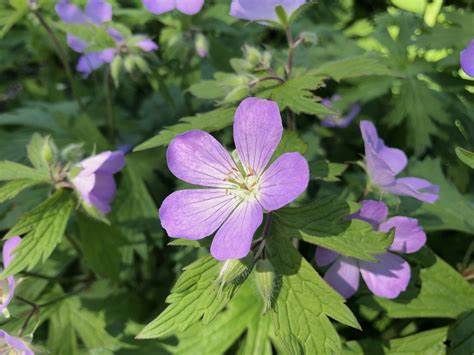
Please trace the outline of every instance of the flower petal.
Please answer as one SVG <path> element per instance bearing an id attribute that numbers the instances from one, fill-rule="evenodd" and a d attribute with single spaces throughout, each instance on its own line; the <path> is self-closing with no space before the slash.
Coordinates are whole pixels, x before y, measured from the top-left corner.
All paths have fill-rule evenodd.
<path id="1" fill-rule="evenodd" d="M 208 133 L 200 130 L 193 130 L 176 136 L 171 142 L 166 153 L 169 170 L 177 177 L 182 180 L 191 184 L 214 187 L 228 187 L 232 185 L 227 180 L 237 172 L 238 170 L 230 155 L 218 141 Z"/>
<path id="2" fill-rule="evenodd" d="M 79 164 L 83 169 L 84 174 L 88 174 L 93 173 L 99 171 L 103 173 L 107 173 L 112 174 L 116 173 L 123 169 L 125 162 L 125 157 L 123 151 L 117 150 L 119 151 L 105 151 L 99 154 L 90 157 L 80 162 Z"/>
<path id="3" fill-rule="evenodd" d="M 359 268 L 355 259 L 348 258 L 344 257 L 340 257 L 330 267 L 325 274 L 324 278 L 329 285 L 330 285 L 345 298 L 349 298 L 358 290 L 359 286 Z"/>
<path id="4" fill-rule="evenodd" d="M 68 33 L 67 36 L 67 42 L 68 46 L 76 52 L 81 53 L 83 53 L 88 46 L 88 43 L 85 41 L 76 36 L 72 35 Z"/>
<path id="5" fill-rule="evenodd" d="M 188 15 L 194 15 L 198 13 L 202 8 L 204 4 L 204 0 L 176 0 L 176 8 L 181 12 Z"/>
<path id="6" fill-rule="evenodd" d="M 153 41 L 151 39 L 145 38 L 141 40 L 137 43 L 137 45 L 138 47 L 145 52 L 150 52 L 155 50 L 158 49 L 158 45 Z"/>
<path id="7" fill-rule="evenodd" d="M 390 248 L 391 251 L 403 253 L 414 253 L 423 247 L 426 242 L 426 235 L 416 219 L 402 216 L 395 216 L 380 225 L 379 230 L 383 232 L 388 232 L 391 228 L 395 228 L 394 240 Z"/>
<path id="8" fill-rule="evenodd" d="M 85 13 L 92 22 L 96 24 L 100 24 L 106 22 L 111 21 L 112 17 L 112 7 L 107 1 L 103 0 L 89 0 L 86 5 L 85 9 Z"/>
<path id="9" fill-rule="evenodd" d="M 304 4 L 307 0 L 261 0 L 257 1 L 253 0 L 232 0 L 230 14 L 234 17 L 253 21 L 260 20 L 271 20 L 276 21 L 277 17 L 275 9 L 278 5 L 282 6 L 285 10 L 288 16 L 298 8 Z"/>
<path id="10" fill-rule="evenodd" d="M 406 290 L 411 276 L 411 272 L 409 264 L 399 256 L 391 253 L 387 253 L 376 256 L 379 262 L 372 262 L 360 261 L 359 263 L 362 276 L 364 280 L 371 292 L 378 296 L 392 299 L 398 297 L 400 293 Z"/>
<path id="11" fill-rule="evenodd" d="M 340 255 L 336 252 L 329 249 L 327 249 L 323 247 L 317 247 L 316 249 L 315 256 L 315 260 L 317 265 L 321 267 L 322 267 L 326 266 L 330 264 Z"/>
<path id="12" fill-rule="evenodd" d="M 423 179 L 414 177 L 406 177 L 404 178 L 399 178 L 391 185 L 382 187 L 384 191 L 397 195 L 405 196 L 409 196 L 417 199 L 424 202 L 430 203 L 434 203 L 438 199 L 439 195 L 439 186 L 431 184 L 428 180 Z"/>
<path id="13" fill-rule="evenodd" d="M 15 236 L 6 240 L 3 246 L 2 252 L 3 262 L 4 268 L 7 268 L 11 262 L 13 258 L 13 254 L 14 250 L 18 247 L 22 240 L 19 236 Z"/>
<path id="14" fill-rule="evenodd" d="M 83 171 L 71 180 L 75 188 L 79 193 L 81 198 L 86 204 L 94 206 L 104 214 L 111 211 L 110 204 L 114 199 L 116 192 L 116 185 L 113 176 L 107 173 L 95 173 L 89 174 Z"/>
<path id="15" fill-rule="evenodd" d="M 236 110 L 233 128 L 234 138 L 235 144 L 242 164 L 247 173 L 259 175 L 265 169 L 281 139 L 283 130 L 282 122 L 278 106 L 275 102 L 268 100 L 251 97 L 243 100 Z"/>
<path id="16" fill-rule="evenodd" d="M 85 54 L 80 57 L 76 67 L 76 70 L 82 74 L 86 77 L 95 70 L 101 67 L 105 62 L 101 57 L 101 52 L 90 52 L 86 54 Z"/>
<path id="17" fill-rule="evenodd" d="M 460 63 L 461 67 L 465 73 L 472 77 L 474 77 L 474 40 L 471 40 L 469 44 L 460 54 Z"/>
<path id="18" fill-rule="evenodd" d="M 9 335 L 8 333 L 3 330 L 0 330 L 0 344 L 4 344 L 3 343 L 7 344 L 7 353 L 8 353 L 10 352 L 8 351 L 13 349 L 18 351 L 23 355 L 34 355 L 34 353 L 25 343 L 22 339 Z"/>
<path id="19" fill-rule="evenodd" d="M 233 210 L 237 207 L 238 201 L 234 196 L 227 194 L 224 189 L 195 189 L 193 190 L 183 190 L 174 192 L 164 200 L 159 210 L 159 216 L 163 227 L 169 236 L 173 238 L 200 239 L 208 236 L 215 232 L 229 216 Z"/>
<path id="20" fill-rule="evenodd" d="M 243 258 L 249 253 L 253 236 L 255 232 L 262 222 L 263 218 L 263 212 L 261 206 L 254 200 L 242 201 L 217 232 L 212 242 L 210 250 L 213 257 L 218 260 L 239 259 Z"/>
<path id="21" fill-rule="evenodd" d="M 83 23 L 87 20 L 85 15 L 79 7 L 73 4 L 71 4 L 69 0 L 60 0 L 55 6 L 55 10 L 58 15 L 63 22 L 68 23 L 75 24 L 79 24 Z"/>
<path id="22" fill-rule="evenodd" d="M 13 276 L 9 276 L 6 280 L 2 280 L 3 285 L 0 286 L 1 290 L 1 295 L 0 314 L 7 307 L 13 298 L 16 285 L 15 280 Z M 3 264 L 5 269 L 9 266 L 14 257 L 14 251 L 20 244 L 22 240 L 19 236 L 15 236 L 6 240 L 3 246 L 2 253 L 3 260 Z"/>
<path id="23" fill-rule="evenodd" d="M 361 203 L 361 209 L 357 212 L 349 217 L 359 219 L 369 223 L 376 229 L 377 229 L 380 224 L 387 219 L 388 213 L 388 208 L 385 203 L 381 201 L 369 200 L 362 200 Z"/>
<path id="24" fill-rule="evenodd" d="M 175 5 L 176 1 L 174 0 L 143 0 L 143 4 L 146 9 L 152 13 L 157 14 L 161 14 L 175 9 Z"/>
<path id="25" fill-rule="evenodd" d="M 288 204 L 297 198 L 300 194 L 306 190 L 309 182 L 309 167 L 305 158 L 300 153 L 285 153 L 275 160 L 263 174 L 260 180 L 258 194 L 257 198 L 265 210 L 272 211 L 280 208 Z"/>

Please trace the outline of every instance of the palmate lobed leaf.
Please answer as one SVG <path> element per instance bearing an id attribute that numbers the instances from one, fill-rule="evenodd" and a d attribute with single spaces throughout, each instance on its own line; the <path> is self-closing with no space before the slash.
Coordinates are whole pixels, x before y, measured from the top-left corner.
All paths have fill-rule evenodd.
<path id="1" fill-rule="evenodd" d="M 47 170 L 40 170 L 24 165 L 15 162 L 7 161 L 0 161 L 0 181 L 8 181 L 22 179 L 33 180 L 39 182 L 47 182 L 50 178 Z"/>
<path id="2" fill-rule="evenodd" d="M 276 222 L 280 228 L 284 229 L 289 236 L 299 238 L 311 243 L 336 251 L 343 255 L 369 261 L 375 261 L 374 255 L 384 253 L 393 242 L 393 234 L 376 232 L 370 224 L 359 220 L 348 220 L 348 216 L 352 212 L 348 203 L 335 196 L 326 196 L 312 203 L 301 207 L 293 208 L 286 208 L 275 212 Z"/>
<path id="3" fill-rule="evenodd" d="M 32 187 L 41 183 L 41 182 L 35 180 L 23 179 L 13 180 L 6 183 L 0 186 L 0 203 L 7 201 L 15 197 L 24 190 L 28 188 Z"/>

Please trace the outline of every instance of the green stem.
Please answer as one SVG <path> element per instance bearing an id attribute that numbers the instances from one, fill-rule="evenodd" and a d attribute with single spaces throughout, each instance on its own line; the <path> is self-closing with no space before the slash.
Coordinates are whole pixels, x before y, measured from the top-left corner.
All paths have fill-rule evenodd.
<path id="1" fill-rule="evenodd" d="M 61 61 L 71 88 L 72 95 L 77 103 L 81 111 L 85 111 L 85 107 L 82 102 L 77 90 L 69 63 L 67 54 L 63 47 L 46 20 L 39 11 L 33 11 L 33 13 L 48 34 L 52 42 Z"/>
<path id="2" fill-rule="evenodd" d="M 115 121 L 115 116 L 113 108 L 112 93 L 111 85 L 110 80 L 110 70 L 111 69 L 107 68 L 105 74 L 104 85 L 106 100 L 107 122 L 108 129 L 109 133 L 109 138 L 113 144 L 115 141 L 115 132 L 116 128 Z"/>

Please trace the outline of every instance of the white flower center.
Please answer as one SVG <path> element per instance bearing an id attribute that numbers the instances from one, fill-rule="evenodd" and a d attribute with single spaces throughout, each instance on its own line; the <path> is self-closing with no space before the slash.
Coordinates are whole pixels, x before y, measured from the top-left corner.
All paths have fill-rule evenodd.
<path id="1" fill-rule="evenodd" d="M 226 180 L 233 185 L 227 189 L 227 192 L 244 200 L 255 199 L 258 194 L 259 190 L 259 179 L 260 177 L 255 174 L 252 169 L 248 169 L 249 173 L 247 173 L 240 171 L 233 171 Z"/>

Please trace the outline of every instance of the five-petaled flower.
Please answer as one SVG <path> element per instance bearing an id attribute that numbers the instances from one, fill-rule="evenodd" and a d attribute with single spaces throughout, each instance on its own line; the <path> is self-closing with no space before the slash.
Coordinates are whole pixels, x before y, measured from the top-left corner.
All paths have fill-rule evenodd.
<path id="1" fill-rule="evenodd" d="M 465 73 L 472 77 L 474 77 L 474 39 L 472 40 L 471 40 L 467 47 L 460 53 L 460 61 L 461 67 Z"/>
<path id="2" fill-rule="evenodd" d="M 324 117 L 321 123 L 323 127 L 340 128 L 347 128 L 350 124 L 357 116 L 360 112 L 361 106 L 357 103 L 350 105 L 349 111 L 346 115 L 336 114 L 328 115 Z M 330 98 L 324 98 L 321 102 L 323 105 L 329 108 L 333 108 L 333 104 L 341 99 L 341 95 L 334 95 Z"/>
<path id="3" fill-rule="evenodd" d="M 80 162 L 77 167 L 81 169 L 78 174 L 71 178 L 71 182 L 85 204 L 94 207 L 104 214 L 110 212 L 111 208 L 110 206 L 116 194 L 116 185 L 113 175 L 123 169 L 125 162 L 124 152 L 120 151 L 106 151 L 94 156 L 88 158 Z"/>
<path id="4" fill-rule="evenodd" d="M 147 10 L 154 14 L 160 14 L 168 12 L 176 9 L 182 13 L 188 15 L 194 15 L 198 13 L 202 8 L 204 4 L 204 0 L 142 0 L 144 5 Z"/>
<path id="5" fill-rule="evenodd" d="M 377 231 L 387 232 L 394 228 L 395 233 L 393 242 L 389 249 L 391 251 L 376 256 L 377 262 L 363 261 L 341 255 L 331 250 L 320 247 L 316 249 L 316 262 L 318 266 L 326 266 L 332 263 L 325 274 L 324 279 L 345 298 L 351 297 L 357 290 L 359 286 L 359 272 L 370 291 L 378 296 L 391 299 L 395 298 L 407 288 L 411 275 L 410 265 L 399 256 L 393 253 L 414 253 L 424 246 L 427 237 L 416 219 L 402 216 L 395 216 L 388 219 L 388 208 L 382 201 L 365 200 L 361 202 L 362 208 L 355 214 L 349 217 L 362 220 L 371 224 Z"/>
<path id="6" fill-rule="evenodd" d="M 302 155 L 294 152 L 283 154 L 270 164 L 272 156 L 281 139 L 283 128 L 278 105 L 272 101 L 256 98 L 247 98 L 237 107 L 233 126 L 234 140 L 239 161 L 234 160 L 220 143 L 208 133 L 200 130 L 189 131 L 174 138 L 167 149 L 167 160 L 169 169 L 176 177 L 190 184 L 208 187 L 204 189 L 191 189 L 174 192 L 165 199 L 159 211 L 159 215 L 162 225 L 170 237 L 197 240 L 208 236 L 217 231 L 211 244 L 211 253 L 217 260 L 237 259 L 245 257 L 250 252 L 253 235 L 262 222 L 264 211 L 268 212 L 276 210 L 290 203 L 306 190 L 309 180 L 309 172 L 308 163 Z"/>
<path id="7" fill-rule="evenodd" d="M 376 129 L 372 122 L 368 121 L 361 121 L 360 126 L 365 148 L 365 158 L 367 171 L 371 183 L 378 187 L 381 191 L 403 196 L 410 196 L 424 202 L 433 203 L 438 199 L 439 193 L 439 186 L 431 184 L 428 180 L 415 177 L 409 177 L 395 178 L 407 165 L 407 158 L 404 152 L 398 149 L 387 147 L 379 137 Z"/>
<path id="8" fill-rule="evenodd" d="M 279 6 L 283 7 L 289 17 L 293 12 L 306 3 L 306 0 L 263 0 L 259 1 L 251 0 L 232 0 L 230 13 L 232 17 L 253 21 L 277 21 L 276 7 Z"/>
<path id="9" fill-rule="evenodd" d="M 88 51 L 89 43 L 82 39 L 71 34 L 67 34 L 67 42 L 70 48 L 76 52 L 82 54 L 75 69 L 86 77 L 93 71 L 99 68 L 106 63 L 110 63 L 122 52 L 128 52 L 130 49 L 137 48 L 145 52 L 155 51 L 158 47 L 155 42 L 145 36 L 137 35 L 127 39 L 117 30 L 113 28 L 108 28 L 107 32 L 115 44 L 115 47 L 106 48 L 102 50 Z M 84 11 L 74 4 L 71 4 L 69 0 L 61 0 L 54 6 L 57 13 L 63 22 L 71 24 L 82 24 L 90 26 L 99 26 L 112 20 L 112 7 L 106 0 L 88 0 Z"/>

